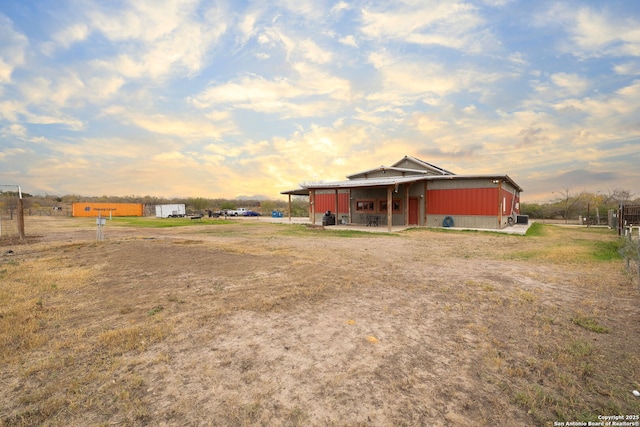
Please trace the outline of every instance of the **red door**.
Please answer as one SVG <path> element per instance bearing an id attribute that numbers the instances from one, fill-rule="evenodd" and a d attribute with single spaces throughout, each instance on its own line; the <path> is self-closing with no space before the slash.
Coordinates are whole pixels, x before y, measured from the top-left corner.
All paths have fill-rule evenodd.
<path id="1" fill-rule="evenodd" d="M 409 224 L 407 225 L 417 225 L 419 224 L 418 220 L 419 214 L 419 205 L 418 200 L 420 200 L 416 197 L 410 197 L 409 200 L 409 211 L 408 218 Z"/>

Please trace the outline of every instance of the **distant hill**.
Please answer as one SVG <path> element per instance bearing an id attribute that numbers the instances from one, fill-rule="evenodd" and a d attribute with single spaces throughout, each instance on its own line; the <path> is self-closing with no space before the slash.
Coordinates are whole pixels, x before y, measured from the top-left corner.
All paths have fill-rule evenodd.
<path id="1" fill-rule="evenodd" d="M 263 195 L 255 195 L 251 196 L 241 195 L 236 197 L 236 200 L 269 200 L 271 199 L 267 196 Z"/>

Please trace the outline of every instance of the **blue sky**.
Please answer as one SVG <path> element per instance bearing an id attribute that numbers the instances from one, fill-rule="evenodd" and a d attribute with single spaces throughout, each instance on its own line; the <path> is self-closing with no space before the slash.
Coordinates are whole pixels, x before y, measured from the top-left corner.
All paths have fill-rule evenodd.
<path id="1" fill-rule="evenodd" d="M 524 202 L 547 201 L 563 190 L 604 192 L 619 188 L 640 194 L 640 1 L 426 1 L 351 1 L 287 0 L 271 1 L 153 0 L 71 1 L 5 0 L 0 3 L 0 184 L 19 184 L 26 192 L 38 194 L 129 195 L 227 197 L 258 194 L 273 198 L 303 182 L 343 180 L 346 175 L 394 162 L 408 154 L 459 174 L 507 174 L 524 188 Z"/>

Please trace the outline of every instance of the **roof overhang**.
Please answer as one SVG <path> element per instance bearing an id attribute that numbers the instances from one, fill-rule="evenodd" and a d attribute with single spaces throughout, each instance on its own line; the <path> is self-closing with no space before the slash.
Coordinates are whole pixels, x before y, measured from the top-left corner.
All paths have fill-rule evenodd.
<path id="1" fill-rule="evenodd" d="M 309 196 L 309 189 L 305 188 L 301 188 L 299 189 L 283 191 L 279 194 L 288 195 L 305 196 Z"/>
<path id="2" fill-rule="evenodd" d="M 517 191 L 522 192 L 522 188 L 518 185 L 507 175 L 415 175 L 411 176 L 396 176 L 382 177 L 363 179 L 354 179 L 342 181 L 309 184 L 303 188 L 281 192 L 280 194 L 308 196 L 311 190 L 335 190 L 357 188 L 366 188 L 387 187 L 416 182 L 421 181 L 460 180 L 485 179 L 490 180 L 495 183 L 501 182 L 506 182 L 513 186 Z"/>
<path id="3" fill-rule="evenodd" d="M 420 181 L 425 179 L 426 175 L 415 175 L 411 176 L 395 176 L 361 179 L 355 179 L 342 181 L 322 183 L 314 183 L 307 186 L 308 189 L 343 189 L 352 188 L 375 187 L 384 187 Z"/>

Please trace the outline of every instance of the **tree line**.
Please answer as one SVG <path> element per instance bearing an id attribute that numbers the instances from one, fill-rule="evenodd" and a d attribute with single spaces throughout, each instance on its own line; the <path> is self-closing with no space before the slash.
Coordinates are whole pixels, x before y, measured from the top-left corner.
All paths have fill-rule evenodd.
<path id="1" fill-rule="evenodd" d="M 617 210 L 620 205 L 636 204 L 640 206 L 640 197 L 634 197 L 629 190 L 615 189 L 610 190 L 606 193 L 593 193 L 584 191 L 576 193 L 572 192 L 568 187 L 560 191 L 554 193 L 555 199 L 545 203 L 521 203 L 520 211 L 522 215 L 527 215 L 532 218 L 539 219 L 559 219 L 567 221 L 584 218 L 591 223 L 604 222 L 607 217 L 609 210 Z"/>
<path id="2" fill-rule="evenodd" d="M 62 196 L 52 195 L 33 195 L 23 192 L 24 207 L 27 214 L 41 214 L 58 207 L 69 211 L 72 202 L 118 203 L 140 203 L 150 206 L 165 204 L 184 204 L 187 212 L 198 212 L 234 209 L 245 207 L 259 212 L 264 215 L 270 215 L 274 209 L 288 215 L 289 203 L 281 200 L 208 198 L 200 197 L 168 198 L 153 196 L 83 196 L 71 194 Z M 594 223 L 600 218 L 603 223 L 609 210 L 617 210 L 620 204 L 629 204 L 640 205 L 640 197 L 634 197 L 630 191 L 615 188 L 605 193 L 573 192 L 567 187 L 560 191 L 554 193 L 555 197 L 551 201 L 543 203 L 521 203 L 520 213 L 535 219 L 545 219 L 576 220 L 580 217 L 585 218 Z M 308 216 L 308 198 L 292 196 L 291 215 L 298 217 Z M 14 201 L 17 197 L 17 192 L 4 191 L 0 203 L 6 209 L 13 209 Z"/>
<path id="3" fill-rule="evenodd" d="M 214 211 L 236 209 L 240 207 L 245 207 L 259 212 L 264 215 L 270 215 L 272 211 L 276 210 L 288 215 L 289 207 L 288 201 L 263 199 L 233 199 L 196 197 L 168 198 L 153 196 L 83 196 L 71 194 L 62 196 L 52 195 L 34 195 L 23 193 L 24 206 L 27 214 L 37 215 L 45 213 L 49 214 L 55 208 L 62 208 L 61 214 L 69 211 L 72 203 L 77 202 L 110 203 L 141 203 L 147 206 L 152 206 L 166 204 L 184 204 L 187 212 L 202 212 L 210 210 Z M 308 216 L 308 199 L 293 196 L 291 204 L 291 216 Z M 11 201 L 17 197 L 17 192 L 14 196 L 11 192 L 4 192 L 5 207 L 9 207 Z"/>

